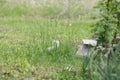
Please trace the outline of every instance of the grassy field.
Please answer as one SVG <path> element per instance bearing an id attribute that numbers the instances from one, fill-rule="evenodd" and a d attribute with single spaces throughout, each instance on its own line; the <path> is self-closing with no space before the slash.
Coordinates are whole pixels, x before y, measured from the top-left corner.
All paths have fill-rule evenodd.
<path id="1" fill-rule="evenodd" d="M 57 13 L 52 10 L 49 8 L 40 9 L 38 8 L 29 8 L 25 6 L 14 6 L 14 7 L 10 5 L 4 6 L 6 4 L 5 3 L 1 4 L 2 8 L 0 8 L 0 79 L 3 80 L 41 80 L 44 78 L 46 78 L 46 80 L 48 80 L 47 78 L 53 78 L 55 80 L 70 80 L 73 76 L 75 80 L 79 80 L 83 74 L 79 71 L 81 71 L 82 65 L 82 58 L 75 56 L 75 54 L 78 48 L 78 45 L 80 45 L 82 39 L 90 39 L 92 35 L 91 30 L 91 26 L 93 23 L 88 20 L 88 21 L 83 20 L 80 18 L 73 17 L 67 18 L 58 18 L 54 17 L 59 11 L 59 9 Z M 52 40 L 59 40 L 60 42 L 60 47 L 54 49 L 50 51 L 47 50 L 48 47 L 52 45 Z M 39 10 L 41 11 L 36 11 Z"/>

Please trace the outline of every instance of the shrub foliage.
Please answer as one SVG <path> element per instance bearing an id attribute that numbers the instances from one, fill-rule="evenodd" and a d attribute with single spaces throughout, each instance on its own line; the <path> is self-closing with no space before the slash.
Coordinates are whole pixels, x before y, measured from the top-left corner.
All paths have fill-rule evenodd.
<path id="1" fill-rule="evenodd" d="M 119 52 L 120 54 L 120 39 L 118 38 L 120 35 L 120 1 L 118 0 L 100 0 L 99 4 L 97 8 L 98 8 L 100 12 L 99 21 L 96 23 L 95 28 L 95 32 L 97 35 L 98 39 L 98 44 L 94 50 L 89 53 L 93 52 L 92 53 L 92 54 L 86 56 L 83 65 L 83 76 L 84 80 L 120 80 L 120 63 L 119 61 L 120 57 Z"/>

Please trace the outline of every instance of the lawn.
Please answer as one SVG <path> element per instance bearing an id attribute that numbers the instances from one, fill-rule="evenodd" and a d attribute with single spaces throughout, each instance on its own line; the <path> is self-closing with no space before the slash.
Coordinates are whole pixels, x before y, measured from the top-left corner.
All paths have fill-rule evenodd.
<path id="1" fill-rule="evenodd" d="M 42 16 L 38 16 L 38 12 L 36 16 L 31 14 L 29 9 L 25 8 L 17 7 L 19 8 L 15 8 L 12 10 L 8 8 L 0 9 L 1 13 L 0 14 L 0 79 L 3 80 L 42 80 L 43 78 L 47 79 L 48 78 L 52 78 L 55 80 L 63 80 L 63 77 L 65 80 L 69 80 L 69 77 L 81 78 L 82 74 L 81 72 L 82 64 L 83 61 L 81 57 L 76 56 L 75 54 L 78 48 L 78 45 L 80 45 L 82 41 L 82 39 L 90 39 L 92 35 L 91 29 L 92 29 L 91 25 L 94 24 L 87 21 L 85 22 L 84 20 L 82 21 L 78 19 L 72 18 L 63 18 L 57 19 L 59 18 L 53 18 Z M 60 41 L 60 45 L 59 47 L 52 50 L 48 51 L 48 47 L 52 46 L 52 41 L 54 40 L 58 40 Z"/>
<path id="2" fill-rule="evenodd" d="M 3 17 L 5 18 L 0 18 L 0 45 L 1 43 L 0 50 L 0 59 L 1 75 L 4 79 L 7 75 L 8 77 L 12 76 L 18 78 L 16 77 L 31 76 L 33 72 L 34 73 L 40 73 L 35 75 L 35 76 L 50 75 L 59 74 L 56 72 L 60 70 L 60 71 L 66 67 L 70 67 L 80 70 L 81 68 L 81 63 L 82 63 L 81 59 L 76 57 L 75 54 L 78 48 L 77 46 L 80 45 L 82 39 L 87 39 L 91 37 L 92 33 L 90 32 L 91 28 L 90 23 L 77 22 L 71 21 L 71 23 L 66 23 L 66 20 L 58 20 L 56 24 L 56 21 L 53 19 L 38 19 L 30 17 L 25 18 L 17 17 L 11 18 L 13 17 Z M 60 47 L 51 51 L 47 51 L 47 48 L 52 45 L 52 41 L 55 40 L 59 40 L 60 42 Z M 51 69 L 52 67 L 52 71 Z"/>

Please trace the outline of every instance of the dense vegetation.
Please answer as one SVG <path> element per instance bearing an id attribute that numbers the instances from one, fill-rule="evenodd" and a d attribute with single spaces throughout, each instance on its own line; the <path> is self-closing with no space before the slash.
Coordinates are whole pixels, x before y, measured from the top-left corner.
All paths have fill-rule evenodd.
<path id="1" fill-rule="evenodd" d="M 115 0 L 108 0 L 108 2 L 101 0 L 101 1 L 97 9 L 98 10 L 92 9 L 97 0 L 92 0 L 89 4 L 85 5 L 88 0 L 50 0 L 45 0 L 46 2 L 39 0 L 1 0 L 0 3 L 0 60 L 0 80 L 40 80 L 44 79 L 49 80 L 49 79 L 56 80 L 119 80 L 120 71 L 119 52 L 119 42 L 115 41 L 120 35 L 119 29 L 120 27 L 120 20 L 119 16 L 120 12 L 120 8 L 119 1 Z M 91 50 L 92 55 L 88 55 L 85 57 L 79 57 L 75 55 L 79 45 L 81 44 L 82 39 L 91 39 L 93 34 L 96 30 L 97 35 L 99 44 L 95 49 Z M 52 42 L 55 40 L 60 40 L 60 46 L 53 49 L 49 51 L 48 47 L 52 46 Z M 103 50 L 99 50 L 97 47 L 100 46 L 108 46 Z M 92 32 L 94 23 L 96 23 L 95 27 L 95 31 Z M 30 3 L 30 1 L 37 1 L 35 2 Z M 100 10 L 100 15 L 97 14 Z M 112 45 L 115 44 L 115 46 Z M 108 57 L 103 57 L 106 56 Z"/>
<path id="2" fill-rule="evenodd" d="M 120 33 L 120 17 L 119 19 L 120 13 L 120 1 L 116 0 L 105 0 L 107 1 L 101 0 L 99 5 L 98 7 L 100 10 L 100 19 L 95 26 L 95 31 L 97 36 L 98 44 L 94 50 L 92 51 L 92 55 L 88 55 L 85 60 L 86 63 L 87 61 L 87 64 L 84 64 L 83 71 L 85 78 L 85 80 L 116 80 L 120 80 L 120 60 L 119 62 L 120 56 L 120 37 L 119 39 Z M 87 78 L 85 77 L 88 76 Z"/>

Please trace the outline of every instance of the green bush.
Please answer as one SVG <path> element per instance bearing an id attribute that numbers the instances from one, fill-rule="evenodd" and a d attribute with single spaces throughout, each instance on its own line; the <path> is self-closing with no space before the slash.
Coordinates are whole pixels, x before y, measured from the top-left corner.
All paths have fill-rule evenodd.
<path id="1" fill-rule="evenodd" d="M 120 63 L 119 61 L 120 57 L 120 42 L 115 39 L 118 37 L 119 37 L 120 26 L 120 22 L 119 15 L 120 15 L 119 11 L 120 7 L 119 8 L 120 2 L 120 1 L 116 0 L 105 0 L 107 1 L 101 0 L 99 5 L 100 15 L 100 19 L 95 26 L 96 33 L 98 37 L 98 44 L 94 50 L 90 52 L 91 54 L 92 55 L 87 55 L 83 64 L 83 76 L 84 80 L 120 80 L 120 67 L 119 69 Z"/>

